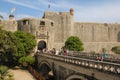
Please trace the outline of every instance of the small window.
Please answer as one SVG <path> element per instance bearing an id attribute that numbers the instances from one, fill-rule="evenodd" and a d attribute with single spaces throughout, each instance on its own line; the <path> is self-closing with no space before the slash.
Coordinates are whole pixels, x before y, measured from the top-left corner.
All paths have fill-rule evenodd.
<path id="1" fill-rule="evenodd" d="M 53 22 L 51 22 L 51 26 L 54 26 Z"/>
<path id="2" fill-rule="evenodd" d="M 29 21 L 28 20 L 24 20 L 23 23 L 23 25 L 29 25 Z"/>
<path id="3" fill-rule="evenodd" d="M 40 21 L 40 25 L 45 25 L 45 22 L 44 21 Z"/>

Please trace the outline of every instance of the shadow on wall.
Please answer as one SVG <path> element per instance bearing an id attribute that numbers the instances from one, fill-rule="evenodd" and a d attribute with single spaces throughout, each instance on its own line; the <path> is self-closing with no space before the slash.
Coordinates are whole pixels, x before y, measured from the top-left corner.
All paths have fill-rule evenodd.
<path id="1" fill-rule="evenodd" d="M 117 39 L 118 37 L 117 41 L 120 42 L 120 32 L 118 32 Z"/>

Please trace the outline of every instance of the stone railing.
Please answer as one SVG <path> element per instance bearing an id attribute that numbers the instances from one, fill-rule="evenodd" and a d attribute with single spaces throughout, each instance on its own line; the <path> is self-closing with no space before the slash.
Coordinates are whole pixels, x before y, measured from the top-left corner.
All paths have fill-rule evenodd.
<path id="1" fill-rule="evenodd" d="M 65 62 L 70 64 L 74 64 L 78 66 L 88 67 L 89 68 L 93 68 L 99 70 L 108 72 L 118 74 L 120 74 L 120 64 L 116 63 L 106 62 L 93 60 L 89 59 L 79 58 L 69 56 L 57 55 L 50 54 L 44 53 L 38 53 L 38 56 L 45 57 L 48 59 L 53 59 L 59 61 Z"/>

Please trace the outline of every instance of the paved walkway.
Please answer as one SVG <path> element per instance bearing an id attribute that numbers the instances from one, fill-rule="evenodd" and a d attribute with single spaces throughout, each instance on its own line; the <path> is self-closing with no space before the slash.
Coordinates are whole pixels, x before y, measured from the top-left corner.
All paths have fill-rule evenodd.
<path id="1" fill-rule="evenodd" d="M 10 69 L 10 73 L 11 71 L 14 75 L 15 80 L 36 80 L 27 70 L 15 69 L 17 70 Z"/>

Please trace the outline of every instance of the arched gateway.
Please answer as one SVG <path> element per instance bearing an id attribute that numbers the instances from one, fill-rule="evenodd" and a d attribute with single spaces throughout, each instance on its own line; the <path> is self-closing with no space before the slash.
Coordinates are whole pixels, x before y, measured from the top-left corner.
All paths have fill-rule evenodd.
<path id="1" fill-rule="evenodd" d="M 43 41 L 39 41 L 38 44 L 38 50 L 42 50 L 42 49 L 46 48 L 46 42 L 42 40 Z"/>

